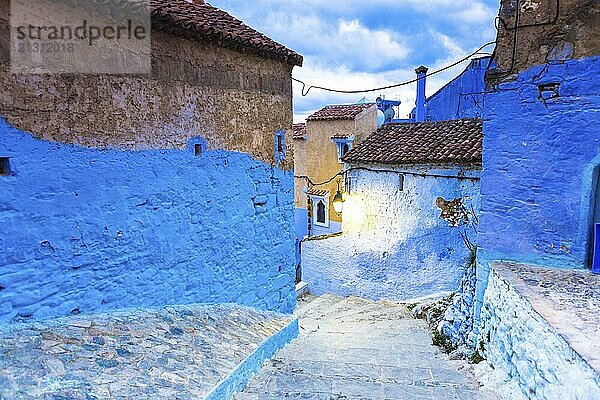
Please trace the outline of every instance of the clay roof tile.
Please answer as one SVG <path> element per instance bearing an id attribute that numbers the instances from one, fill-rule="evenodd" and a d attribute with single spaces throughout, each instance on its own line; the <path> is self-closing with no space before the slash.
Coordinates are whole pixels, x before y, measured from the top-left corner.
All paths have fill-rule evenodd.
<path id="1" fill-rule="evenodd" d="M 483 123 L 481 119 L 473 118 L 435 122 L 413 123 L 395 123 L 384 125 L 357 146 L 350 150 L 342 160 L 353 164 L 362 163 L 403 164 L 420 164 L 482 166 Z"/>

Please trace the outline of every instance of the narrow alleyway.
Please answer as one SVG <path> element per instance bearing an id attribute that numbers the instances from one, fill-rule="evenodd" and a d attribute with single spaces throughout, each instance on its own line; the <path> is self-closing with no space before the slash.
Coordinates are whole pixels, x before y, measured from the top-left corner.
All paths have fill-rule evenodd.
<path id="1" fill-rule="evenodd" d="M 237 395 L 237 400 L 319 399 L 377 400 L 385 399 L 396 400 L 492 399 L 477 390 L 476 385 L 468 372 L 459 369 L 460 363 L 452 361 L 432 345 L 431 337 L 424 322 L 412 318 L 408 309 L 403 305 L 384 301 L 374 302 L 355 297 L 341 298 L 331 294 L 301 302 L 296 313 L 300 320 L 300 337 L 281 351 L 249 384 L 244 392 Z"/>

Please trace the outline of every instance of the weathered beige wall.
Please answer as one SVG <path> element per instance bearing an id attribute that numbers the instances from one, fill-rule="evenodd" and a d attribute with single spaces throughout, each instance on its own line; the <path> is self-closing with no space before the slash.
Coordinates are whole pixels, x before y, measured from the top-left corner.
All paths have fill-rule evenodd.
<path id="1" fill-rule="evenodd" d="M 543 64 L 561 54 L 570 54 L 570 58 L 580 58 L 591 55 L 600 54 L 600 40 L 598 40 L 598 31 L 600 27 L 600 3 L 596 0 L 560 0 L 558 16 L 555 22 L 557 0 L 520 0 L 519 23 L 520 28 L 516 30 L 516 49 L 514 65 L 512 61 L 513 57 L 513 43 L 515 39 L 515 25 L 517 13 L 517 2 L 513 0 L 502 0 L 500 9 L 499 16 L 504 23 L 500 22 L 496 51 L 496 60 L 500 69 L 513 74 L 523 71 L 534 65 Z M 501 73 L 500 77 L 489 76 L 492 82 L 503 77 Z M 568 49 L 572 46 L 572 52 Z"/>
<path id="2" fill-rule="evenodd" d="M 375 105 L 373 107 L 360 113 L 355 119 L 355 125 L 356 135 L 354 145 L 356 145 L 366 139 L 369 135 L 377 130 L 377 109 Z"/>
<path id="3" fill-rule="evenodd" d="M 199 136 L 206 137 L 209 148 L 221 148 L 249 153 L 261 160 L 272 164 L 274 160 L 274 132 L 279 129 L 285 129 L 288 155 L 282 167 L 290 170 L 293 165 L 293 151 L 291 131 L 292 113 L 291 65 L 155 31 L 152 32 L 152 76 L 48 75 L 13 75 L 9 73 L 8 15 L 8 0 L 0 0 L 0 57 L 0 114 L 16 127 L 48 140 L 101 148 L 150 149 L 183 148 L 191 137 Z"/>
<path id="4" fill-rule="evenodd" d="M 307 161 L 306 140 L 297 139 L 293 140 L 294 162 L 294 174 L 296 177 L 303 176 L 308 176 Z M 304 192 L 304 190 L 308 185 L 305 179 L 295 178 L 294 181 L 294 202 L 296 208 L 307 208 L 307 197 Z"/>
<path id="5" fill-rule="evenodd" d="M 354 120 L 343 120 L 307 121 L 306 130 L 306 140 L 294 140 L 295 157 L 297 157 L 295 164 L 295 176 L 308 176 L 315 183 L 324 182 L 343 170 L 343 164 L 338 162 L 337 147 L 330 138 L 337 134 L 355 135 L 354 145 L 365 139 L 368 135 L 377 129 L 377 108 L 374 106 L 362 112 Z M 302 208 L 307 208 L 307 199 L 302 189 L 308 185 L 305 179 L 295 178 L 295 207 Z M 343 190 L 343 177 L 339 177 L 327 184 L 316 187 L 317 189 L 330 191 L 330 203 L 337 191 L 337 185 L 338 179 L 342 179 L 341 186 Z M 333 211 L 333 205 L 330 204 L 330 220 L 341 223 L 342 217 Z"/>

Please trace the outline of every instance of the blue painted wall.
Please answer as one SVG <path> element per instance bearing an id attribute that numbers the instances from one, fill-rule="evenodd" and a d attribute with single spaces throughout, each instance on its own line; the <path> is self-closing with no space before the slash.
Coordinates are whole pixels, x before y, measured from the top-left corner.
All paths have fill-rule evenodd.
<path id="1" fill-rule="evenodd" d="M 436 121 L 451 120 L 469 117 L 483 117 L 485 84 L 484 80 L 486 70 L 490 60 L 489 56 L 473 60 L 463 72 L 433 95 L 427 98 L 425 105 L 425 121 Z"/>
<path id="2" fill-rule="evenodd" d="M 291 312 L 295 305 L 294 277 L 293 174 L 276 169 L 245 154 L 222 150 L 205 152 L 199 157 L 194 156 L 193 143 L 185 150 L 139 151 L 98 150 L 43 141 L 17 130 L 0 119 L 0 156 L 10 156 L 12 175 L 0 177 L 0 323 L 23 317 L 42 318 L 131 307 L 143 307 L 170 304 L 233 302 L 275 311 Z"/>
<path id="3" fill-rule="evenodd" d="M 296 260 L 297 267 L 301 262 L 301 242 L 308 234 L 308 210 L 305 208 L 295 208 L 295 238 Z"/>
<path id="4" fill-rule="evenodd" d="M 484 170 L 481 189 L 480 246 L 478 261 L 478 305 L 480 306 L 489 273 L 489 260 L 505 260 L 568 268 L 587 268 L 592 227 L 595 184 L 594 174 L 600 163 L 600 57 L 592 57 L 563 63 L 540 65 L 519 74 L 516 80 L 501 84 L 487 96 L 484 129 Z M 547 90 L 549 84 L 559 84 L 556 90 Z"/>

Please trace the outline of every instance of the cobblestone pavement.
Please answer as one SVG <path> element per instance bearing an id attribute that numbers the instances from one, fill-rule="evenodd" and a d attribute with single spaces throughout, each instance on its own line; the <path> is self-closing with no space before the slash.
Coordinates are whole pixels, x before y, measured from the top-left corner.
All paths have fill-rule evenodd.
<path id="1" fill-rule="evenodd" d="M 600 312 L 600 275 L 594 274 L 588 270 L 553 269 L 521 264 L 509 263 L 493 263 L 494 269 L 516 289 L 532 306 L 569 344 L 580 355 L 585 359 L 596 372 L 600 374 L 600 327 L 598 323 Z"/>
<path id="2" fill-rule="evenodd" d="M 231 305 L 197 306 L 171 307 L 158 310 L 144 310 L 57 319 L 50 322 L 0 327 L 0 399 L 53 399 L 57 400 L 80 399 L 201 399 L 264 341 L 289 323 L 291 318 Z"/>
<path id="3" fill-rule="evenodd" d="M 405 306 L 389 302 L 375 302 L 353 297 L 346 299 L 331 295 L 325 295 L 298 307 L 297 314 L 300 318 L 300 338 L 280 351 L 250 383 L 243 392 L 236 396 L 237 400 L 326 399 L 379 400 L 383 399 L 398 400 L 493 399 L 492 395 L 486 395 L 478 390 L 472 376 L 463 368 L 461 362 L 451 361 L 432 345 L 432 339 L 423 321 L 413 319 Z"/>

